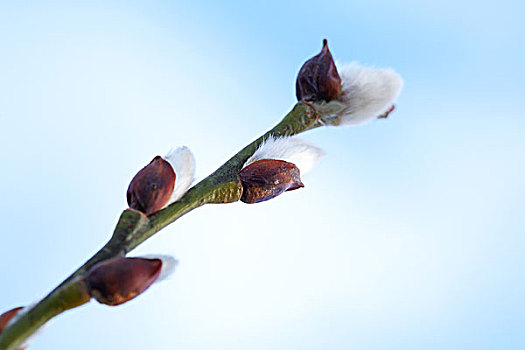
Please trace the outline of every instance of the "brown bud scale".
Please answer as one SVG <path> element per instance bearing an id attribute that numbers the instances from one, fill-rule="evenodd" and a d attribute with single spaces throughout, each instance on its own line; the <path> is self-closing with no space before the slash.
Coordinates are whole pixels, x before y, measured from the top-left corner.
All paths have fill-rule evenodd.
<path id="1" fill-rule="evenodd" d="M 165 160 L 157 155 L 149 164 L 138 172 L 132 180 L 127 191 L 127 201 L 130 208 L 138 210 L 149 215 L 161 209 L 169 200 L 173 192 L 176 176 L 172 166 Z"/>
<path id="2" fill-rule="evenodd" d="M 328 102 L 336 98 L 340 91 L 341 87 L 341 80 L 331 54 L 328 48 L 327 40 L 324 38 L 321 52 L 304 63 L 298 74 L 296 82 L 296 94 L 298 101 L 316 101 L 323 100 Z"/>
<path id="3" fill-rule="evenodd" d="M 243 193 L 240 200 L 246 203 L 257 203 L 271 199 L 281 194 L 286 191 L 289 191 L 304 187 L 303 183 L 301 182 L 299 169 L 293 164 L 285 161 L 272 159 L 261 159 L 245 167 L 239 174 L 243 188 Z"/>
<path id="4" fill-rule="evenodd" d="M 378 115 L 378 119 L 383 119 L 387 118 L 390 114 L 391 113 L 394 111 L 395 107 L 395 105 L 392 105 L 387 111 L 379 116 Z"/>
<path id="5" fill-rule="evenodd" d="M 100 303 L 112 306 L 119 305 L 128 301 L 134 298 L 143 292 L 159 277 L 163 262 L 159 259 L 117 257 L 112 259 L 102 262 L 94 266 L 88 273 L 86 277 L 86 282 L 90 295 Z"/>

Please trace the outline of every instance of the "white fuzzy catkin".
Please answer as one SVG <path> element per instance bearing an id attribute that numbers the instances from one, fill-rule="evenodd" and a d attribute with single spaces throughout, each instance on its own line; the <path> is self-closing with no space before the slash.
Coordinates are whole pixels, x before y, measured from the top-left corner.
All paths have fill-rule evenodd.
<path id="1" fill-rule="evenodd" d="M 320 158 L 324 155 L 324 151 L 317 147 L 305 141 L 292 137 L 281 137 L 277 138 L 271 137 L 264 141 L 250 158 L 246 162 L 243 167 L 245 167 L 261 159 L 272 159 L 281 160 L 295 164 L 299 168 L 301 176 L 310 171 L 317 163 Z"/>
<path id="2" fill-rule="evenodd" d="M 184 146 L 170 150 L 164 159 L 170 163 L 176 175 L 174 190 L 167 205 L 181 198 L 191 185 L 194 179 L 195 169 L 195 159 L 188 147 Z"/>
<path id="3" fill-rule="evenodd" d="M 144 255 L 138 256 L 138 258 L 153 259 L 160 259 L 162 262 L 161 272 L 160 272 L 159 276 L 155 282 L 156 283 L 166 279 L 173 273 L 179 262 L 173 256 L 160 254 L 148 254 Z"/>
<path id="4" fill-rule="evenodd" d="M 358 125 L 377 118 L 389 110 L 393 105 L 400 93 L 403 86 L 403 80 L 400 75 L 390 68 L 379 69 L 375 68 L 362 66 L 356 62 L 343 65 L 338 68 L 342 84 L 337 100 L 346 106 L 341 115 L 342 117 L 340 125 Z"/>

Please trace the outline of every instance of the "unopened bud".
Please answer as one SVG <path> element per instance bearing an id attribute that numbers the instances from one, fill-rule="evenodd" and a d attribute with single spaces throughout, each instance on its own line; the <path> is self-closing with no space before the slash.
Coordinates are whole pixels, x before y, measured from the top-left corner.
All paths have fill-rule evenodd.
<path id="1" fill-rule="evenodd" d="M 0 315 L 0 335 L 2 332 L 7 326 L 14 317 L 23 309 L 25 309 L 22 307 L 19 307 L 12 309 Z M 23 346 L 15 349 L 16 350 L 23 350 L 28 346 L 26 345 L 21 345 Z"/>
<path id="2" fill-rule="evenodd" d="M 338 94 L 341 88 L 341 80 L 331 54 L 328 48 L 327 40 L 324 38 L 321 52 L 304 63 L 299 72 L 296 82 L 296 94 L 298 101 L 315 101 L 324 100 L 328 102 L 334 99 Z"/>
<path id="3" fill-rule="evenodd" d="M 287 191 L 295 190 L 304 186 L 300 178 L 300 172 L 296 165 L 282 160 L 268 159 L 263 159 L 254 162 L 242 169 L 239 174 L 243 188 L 243 193 L 240 201 L 247 203 L 257 203 L 271 199 Z"/>
<path id="4" fill-rule="evenodd" d="M 168 161 L 157 155 L 149 164 L 138 172 L 132 180 L 127 191 L 127 201 L 130 208 L 138 210 L 149 215 L 163 208 L 170 199 L 173 192 L 176 178 L 174 170 Z"/>
<path id="5" fill-rule="evenodd" d="M 85 279 L 90 295 L 100 303 L 112 306 L 119 305 L 128 301 L 134 298 L 146 290 L 152 283 L 156 281 L 161 273 L 163 263 L 161 259 L 132 258 L 122 257 L 117 257 L 97 264 L 88 272 Z"/>
<path id="6" fill-rule="evenodd" d="M 0 333 L 1 333 L 11 320 L 19 311 L 23 309 L 23 307 L 18 307 L 13 309 L 12 309 L 0 315 Z"/>

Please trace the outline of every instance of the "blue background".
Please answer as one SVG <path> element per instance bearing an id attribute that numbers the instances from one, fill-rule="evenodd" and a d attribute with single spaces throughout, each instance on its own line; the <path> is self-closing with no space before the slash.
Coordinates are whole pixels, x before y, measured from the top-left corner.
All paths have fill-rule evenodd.
<path id="1" fill-rule="evenodd" d="M 186 215 L 133 252 L 174 254 L 181 262 L 171 280 L 160 283 L 135 300 L 115 309 L 93 303 L 55 318 L 30 349 L 523 349 L 525 345 L 524 219 L 525 175 L 524 67 L 525 7 L 521 1 L 337 1 L 123 2 L 94 1 L 40 2 L 0 2 L 0 222 L 0 310 L 6 310 L 41 298 L 107 241 L 121 211 L 126 207 L 125 193 L 132 176 L 156 155 L 183 144 L 189 146 L 197 158 L 197 179 L 202 179 L 242 147 L 279 121 L 295 103 L 295 76 L 303 62 L 320 50 L 322 38 L 327 37 L 335 59 L 393 68 L 405 78 L 405 86 L 391 118 L 358 127 L 317 129 L 302 136 L 328 152 L 315 170 L 303 178 L 306 188 L 257 205 L 210 205 Z"/>

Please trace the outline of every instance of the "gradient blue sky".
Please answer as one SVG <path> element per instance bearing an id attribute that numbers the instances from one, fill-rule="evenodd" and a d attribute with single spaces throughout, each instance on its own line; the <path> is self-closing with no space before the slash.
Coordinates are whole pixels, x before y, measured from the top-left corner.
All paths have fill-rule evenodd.
<path id="1" fill-rule="evenodd" d="M 329 4 L 308 1 L 196 2 L 160 1 L 138 2 L 79 1 L 71 2 L 0 2 L 0 194 L 1 241 L 0 246 L 0 311 L 31 302 L 43 296 L 107 241 L 125 202 L 125 190 L 134 173 L 155 156 L 185 143 L 197 157 L 197 177 L 203 178 L 251 140 L 279 121 L 295 103 L 295 75 L 304 61 L 318 52 L 326 36 L 336 60 L 392 67 L 405 77 L 405 86 L 392 117 L 360 127 L 318 129 L 302 136 L 328 152 L 317 168 L 304 178 L 306 188 L 257 205 L 211 205 L 192 212 L 141 246 L 135 253 L 164 253 L 176 255 L 181 264 L 172 278 L 118 309 L 92 304 L 65 314 L 50 323 L 30 349 L 431 349 L 523 349 L 525 345 L 524 219 L 525 195 L 525 86 L 525 7 L 521 1 L 430 1 L 333 1 Z"/>

